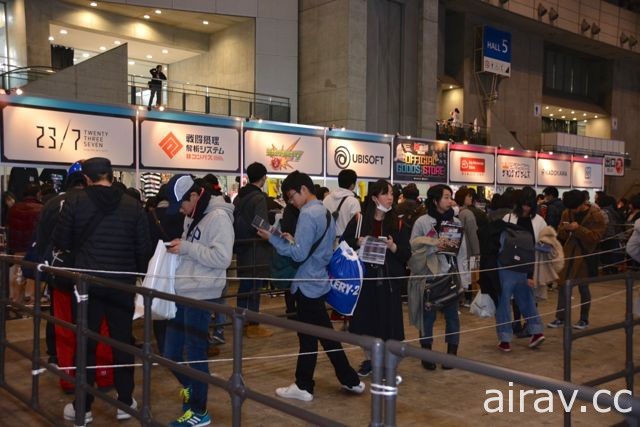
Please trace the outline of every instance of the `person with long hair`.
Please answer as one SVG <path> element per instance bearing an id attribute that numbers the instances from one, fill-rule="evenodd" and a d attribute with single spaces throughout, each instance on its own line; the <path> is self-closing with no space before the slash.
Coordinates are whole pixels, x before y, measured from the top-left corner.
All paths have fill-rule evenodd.
<path id="1" fill-rule="evenodd" d="M 461 225 L 460 219 L 454 217 L 454 212 L 452 208 L 452 190 L 448 185 L 441 184 L 432 187 L 428 190 L 426 203 L 427 213 L 416 220 L 411 235 L 411 242 L 417 257 L 421 244 L 421 237 L 427 237 L 437 238 L 440 233 L 442 222 L 454 222 Z M 457 299 L 442 308 L 446 324 L 445 332 L 446 332 L 447 353 L 456 355 L 458 350 L 460 325 Z M 422 310 L 422 326 L 420 330 L 420 343 L 422 347 L 431 350 L 433 341 L 433 326 L 436 318 L 437 310 L 433 309 L 429 310 L 425 309 L 421 294 L 417 302 Z M 447 273 L 451 268 L 450 262 L 443 254 L 437 254 L 437 263 L 427 264 L 427 273 L 433 275 Z M 426 251 L 427 258 L 444 248 L 439 245 L 429 245 Z M 466 234 L 461 244 L 458 256 L 466 258 L 467 246 Z M 426 370 L 436 370 L 436 363 L 423 361 L 422 365 Z M 412 283 L 418 284 L 425 281 L 422 279 Z M 448 367 L 443 365 L 443 369 L 451 369 Z M 412 270 L 413 275 L 419 274 Z M 453 280 L 461 280 L 457 277 Z M 410 300 L 410 306 L 414 305 Z"/>
<path id="2" fill-rule="evenodd" d="M 384 264 L 365 263 L 364 274 L 365 279 L 349 330 L 353 333 L 373 336 L 385 340 L 389 339 L 404 340 L 404 334 L 401 293 L 403 279 L 394 279 L 405 275 L 405 265 L 411 254 L 409 242 L 409 226 L 403 226 L 393 206 L 393 188 L 386 180 L 379 180 L 371 185 L 365 209 L 362 218 L 360 235 L 356 235 L 356 231 L 359 215 L 354 216 L 348 224 L 341 238 L 356 250 L 363 244 L 367 236 L 386 239 L 386 250 Z M 367 377 L 371 372 L 371 358 L 367 357 L 361 364 L 358 374 Z"/>
<path id="3" fill-rule="evenodd" d="M 222 196 L 213 196 L 209 185 L 201 179 L 193 181 L 190 176 L 186 175 L 176 180 L 172 188 L 177 200 L 181 200 L 180 210 L 185 216 L 183 238 L 171 240 L 168 252 L 180 255 L 180 263 L 176 270 L 175 290 L 177 295 L 199 300 L 210 301 L 220 298 L 226 283 L 226 270 L 231 263 L 234 239 L 233 226 L 233 205 L 225 201 Z M 182 362 L 184 353 L 188 361 L 200 361 L 196 363 L 190 363 L 190 367 L 209 375 L 208 362 L 200 362 L 207 359 L 208 331 L 211 315 L 209 311 L 178 303 L 175 317 L 169 321 L 166 332 L 164 356 L 173 361 Z M 212 422 L 207 410 L 208 384 L 174 371 L 174 374 L 183 387 L 180 392 L 182 398 L 184 414 L 169 425 L 173 427 L 192 426 L 205 426 Z"/>

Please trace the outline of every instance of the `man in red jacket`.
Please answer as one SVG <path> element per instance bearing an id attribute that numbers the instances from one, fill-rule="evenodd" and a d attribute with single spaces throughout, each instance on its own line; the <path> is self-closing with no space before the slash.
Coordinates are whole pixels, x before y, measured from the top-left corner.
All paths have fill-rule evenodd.
<path id="1" fill-rule="evenodd" d="M 40 201 L 40 187 L 36 184 L 30 184 L 24 189 L 23 199 L 12 206 L 9 211 L 8 216 L 8 249 L 10 254 L 23 256 L 31 242 L 43 205 Z M 33 291 L 34 284 L 32 280 L 27 280 L 22 276 L 22 272 L 18 265 L 12 267 L 10 291 L 10 297 L 12 301 L 21 303 L 30 301 Z"/>

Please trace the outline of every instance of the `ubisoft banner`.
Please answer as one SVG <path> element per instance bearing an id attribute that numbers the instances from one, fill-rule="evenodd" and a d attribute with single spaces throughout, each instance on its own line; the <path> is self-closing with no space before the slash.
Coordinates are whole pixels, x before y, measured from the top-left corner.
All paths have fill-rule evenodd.
<path id="1" fill-rule="evenodd" d="M 535 183 L 535 158 L 531 157 L 523 157 L 504 155 L 498 155 L 497 158 L 498 167 L 497 176 L 497 183 L 505 185 L 528 185 L 533 186 Z"/>
<path id="2" fill-rule="evenodd" d="M 239 130 L 231 128 L 213 127 L 146 120 L 141 124 L 140 148 L 140 158 L 142 167 L 160 169 L 167 168 L 189 170 L 206 170 L 224 172 L 239 172 Z"/>
<path id="3" fill-rule="evenodd" d="M 406 139 L 397 139 L 394 143 L 394 157 L 393 161 L 394 175 L 394 180 L 403 181 L 425 181 L 437 183 L 446 183 L 447 179 L 447 167 L 448 163 L 447 154 L 447 144 L 433 141 L 418 141 Z"/>
<path id="4" fill-rule="evenodd" d="M 383 142 L 371 142 L 333 138 L 327 138 L 327 175 L 332 176 L 337 176 L 341 170 L 348 169 L 355 170 L 358 176 L 364 178 L 375 178 L 390 179 L 390 144 Z"/>
<path id="5" fill-rule="evenodd" d="M 318 136 L 311 136 L 251 130 L 246 130 L 245 135 L 245 167 L 254 162 L 259 162 L 265 165 L 269 174 L 288 174 L 294 170 L 298 170 L 312 176 L 318 176 L 323 174 L 322 155 L 322 138 Z"/>
<path id="6" fill-rule="evenodd" d="M 134 122 L 129 118 L 101 116 L 18 106 L 6 106 L 3 111 L 3 157 L 5 161 L 44 163 L 59 163 L 70 164 L 82 159 L 94 157 L 108 157 L 114 166 L 132 167 L 134 163 Z"/>

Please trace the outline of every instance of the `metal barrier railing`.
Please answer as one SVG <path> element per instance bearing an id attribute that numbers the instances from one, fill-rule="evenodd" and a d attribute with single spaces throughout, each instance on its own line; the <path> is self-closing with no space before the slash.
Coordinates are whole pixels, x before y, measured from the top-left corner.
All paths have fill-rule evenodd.
<path id="1" fill-rule="evenodd" d="M 640 399 L 625 395 L 615 397 L 609 394 L 601 394 L 593 385 L 625 376 L 629 389 L 633 391 L 633 375 L 639 371 L 633 367 L 632 338 L 633 326 L 639 322 L 632 317 L 632 278 L 637 278 L 637 273 L 591 279 L 590 283 L 622 278 L 626 281 L 626 313 L 624 322 L 592 329 L 569 337 L 575 339 L 624 327 L 627 332 L 627 359 L 625 371 L 591 381 L 582 385 L 517 371 L 460 357 L 418 348 L 405 343 L 391 340 L 384 343 L 379 339 L 352 334 L 217 304 L 189 299 L 115 281 L 41 266 L 41 271 L 37 271 L 38 264 L 17 260 L 13 256 L 1 255 L 0 260 L 0 287 L 0 386 L 52 423 L 59 424 L 59 418 L 45 410 L 39 403 L 39 375 L 32 376 L 31 396 L 26 396 L 6 381 L 6 349 L 10 349 L 32 362 L 32 372 L 44 368 L 63 379 L 76 384 L 76 407 L 84 408 L 84 393 L 88 392 L 108 403 L 133 415 L 144 426 L 157 426 L 162 425 L 151 417 L 150 390 L 151 368 L 154 363 L 225 390 L 231 396 L 232 424 L 238 427 L 242 422 L 241 411 L 244 400 L 249 399 L 316 425 L 328 426 L 343 425 L 338 421 L 327 418 L 253 390 L 245 384 L 242 374 L 243 360 L 243 327 L 246 322 L 258 322 L 293 331 L 358 346 L 371 351 L 372 371 L 372 386 L 376 384 L 376 392 L 372 390 L 370 422 L 371 426 L 395 426 L 398 391 L 396 380 L 398 365 L 403 358 L 411 357 L 428 362 L 438 363 L 469 372 L 537 388 L 562 392 L 581 400 L 588 401 L 620 412 L 630 425 L 640 425 Z M 153 353 L 151 349 L 151 303 L 154 298 L 172 300 L 181 304 L 231 316 L 233 329 L 233 370 L 228 380 L 204 374 Z M 79 297 L 76 326 L 41 311 L 40 302 L 40 281 L 45 274 L 74 278 L 78 295 L 86 295 L 90 287 L 99 286 L 142 295 L 144 302 L 144 342 L 141 349 L 97 334 L 88 330 L 87 319 L 88 300 Z M 142 360 L 142 404 L 139 410 L 134 410 L 97 389 L 86 384 L 86 345 L 88 339 L 103 342 Z M 34 344 L 31 353 L 6 340 L 6 309 L 8 302 L 8 266 L 14 264 L 36 269 L 35 304 L 33 308 L 19 304 L 20 309 L 34 317 Z M 43 319 L 73 330 L 77 337 L 77 372 L 75 379 L 42 360 L 40 354 L 40 323 Z M 76 425 L 84 425 L 84 411 L 76 411 Z M 566 326 L 571 324 L 570 310 L 566 310 Z M 568 282 L 569 288 L 585 281 Z M 565 410 L 565 424 L 571 420 Z"/>
<path id="2" fill-rule="evenodd" d="M 614 282 L 609 284 L 618 285 L 617 280 L 624 280 L 623 284 L 625 289 L 625 316 L 623 321 L 575 332 L 573 330 L 571 309 L 566 309 L 564 313 L 563 344 L 563 377 L 565 381 L 570 382 L 572 378 L 572 353 L 573 341 L 583 338 L 621 329 L 625 330 L 625 366 L 622 370 L 590 380 L 584 383 L 585 386 L 594 387 L 621 378 L 625 378 L 627 390 L 634 391 L 634 375 L 640 372 L 640 367 L 635 367 L 634 361 L 633 340 L 634 326 L 640 325 L 640 318 L 634 320 L 633 313 L 633 291 L 634 279 L 640 278 L 640 273 L 629 271 L 623 274 L 610 275 L 601 277 L 591 277 L 583 279 L 568 280 L 560 291 L 564 293 L 565 302 L 569 308 L 573 288 L 579 285 L 603 282 Z M 565 426 L 569 426 L 571 422 L 571 412 L 565 412 L 564 417 Z"/>
<path id="3" fill-rule="evenodd" d="M 52 423 L 58 424 L 60 419 L 45 411 L 39 404 L 39 375 L 32 376 L 31 396 L 26 396 L 6 382 L 5 369 L 5 357 L 7 348 L 32 361 L 32 369 L 34 373 L 43 367 L 63 379 L 75 384 L 75 408 L 85 408 L 85 393 L 89 393 L 113 406 L 125 411 L 137 418 L 143 426 L 159 426 L 163 425 L 151 417 L 150 393 L 151 367 L 156 364 L 227 391 L 231 397 L 232 415 L 232 425 L 241 426 L 241 409 L 245 400 L 249 399 L 313 424 L 323 426 L 339 426 L 344 424 L 256 391 L 245 385 L 242 374 L 243 328 L 245 322 L 257 322 L 317 337 L 358 346 L 370 351 L 373 370 L 373 380 L 380 384 L 382 377 L 384 343 L 379 339 L 343 332 L 218 304 L 195 300 L 79 273 L 58 270 L 45 266 L 30 262 L 20 261 L 11 256 L 0 255 L 2 274 L 0 289 L 0 386 Z M 176 363 L 152 352 L 151 347 L 152 316 L 151 305 L 153 298 L 171 300 L 183 305 L 210 311 L 220 312 L 232 317 L 233 333 L 233 372 L 227 381 Z M 99 286 L 129 293 L 142 294 L 144 302 L 144 342 L 142 349 L 95 333 L 88 329 L 87 316 L 88 298 L 78 298 L 76 325 L 65 322 L 41 311 L 39 287 L 44 274 L 73 278 L 79 296 L 87 295 L 90 287 Z M 86 374 L 87 363 L 85 351 L 88 339 L 107 344 L 118 350 L 131 354 L 142 360 L 142 404 L 139 410 L 134 410 L 87 383 Z M 20 304 L 19 308 L 34 317 L 34 345 L 31 354 L 6 340 L 6 309 L 8 302 L 8 267 L 12 263 L 36 270 L 35 306 L 31 308 Z M 77 337 L 76 354 L 76 377 L 69 376 L 42 360 L 40 356 L 40 323 L 42 319 L 74 331 Z M 372 395 L 370 425 L 382 426 L 382 396 Z M 84 425 L 84 411 L 77 409 L 75 423 L 79 426 Z"/>

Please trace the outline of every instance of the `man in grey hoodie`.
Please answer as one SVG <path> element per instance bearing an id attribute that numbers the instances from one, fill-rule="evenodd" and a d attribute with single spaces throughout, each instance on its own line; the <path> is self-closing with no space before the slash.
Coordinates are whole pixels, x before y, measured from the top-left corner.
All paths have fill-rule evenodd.
<path id="1" fill-rule="evenodd" d="M 226 202 L 222 196 L 213 196 L 208 185 L 201 178 L 194 181 L 190 176 L 186 175 L 174 181 L 173 191 L 177 200 L 181 200 L 181 211 L 185 216 L 183 238 L 172 240 L 167 250 L 180 256 L 180 263 L 176 270 L 175 290 L 177 295 L 194 299 L 210 301 L 220 297 L 226 282 L 226 270 L 231 263 L 234 239 L 233 224 L 233 205 Z M 166 332 L 164 356 L 174 361 L 182 362 L 184 351 L 189 361 L 207 360 L 208 328 L 211 316 L 210 312 L 181 304 L 177 304 L 176 318 L 170 320 Z M 173 427 L 210 425 L 211 418 L 207 411 L 208 384 L 200 382 L 179 373 L 173 372 L 184 388 L 180 391 L 183 401 L 184 414 L 169 425 Z M 209 374 L 208 363 L 191 363 L 190 367 Z"/>

